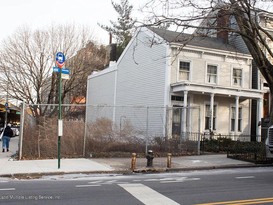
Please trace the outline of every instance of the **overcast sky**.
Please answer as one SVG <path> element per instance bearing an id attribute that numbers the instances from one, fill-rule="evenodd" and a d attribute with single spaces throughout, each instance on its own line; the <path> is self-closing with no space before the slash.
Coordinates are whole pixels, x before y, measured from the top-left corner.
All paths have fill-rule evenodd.
<path id="1" fill-rule="evenodd" d="M 109 21 L 112 20 L 116 21 L 118 16 L 113 7 L 110 0 L 0 0 L 0 42 L 5 38 L 11 35 L 20 27 L 27 26 L 34 30 L 38 28 L 48 28 L 52 23 L 57 24 L 78 24 L 90 27 L 96 40 L 100 43 L 108 44 L 109 38 L 108 33 L 99 27 L 97 23 L 105 25 L 111 25 Z M 140 20 L 142 15 L 139 11 L 139 7 L 150 0 L 129 0 L 130 4 L 132 4 L 134 9 L 132 15 Z M 272 0 L 261 0 L 262 4 L 268 4 L 266 8 L 273 11 Z M 120 0 L 113 0 L 117 3 L 120 3 Z"/>
<path id="2" fill-rule="evenodd" d="M 52 23 L 61 24 L 78 24 L 90 26 L 91 30 L 92 30 L 97 41 L 101 43 L 108 43 L 109 38 L 107 32 L 100 28 L 97 24 L 98 23 L 105 25 L 110 25 L 110 20 L 117 20 L 117 14 L 112 5 L 110 0 L 0 0 L 0 41 L 14 33 L 18 27 L 27 26 L 32 29 L 49 27 Z M 148 0 L 131 0 L 129 1 L 134 7 L 133 15 L 139 16 L 139 6 Z M 120 0 L 113 0 L 117 3 L 120 3 Z"/>

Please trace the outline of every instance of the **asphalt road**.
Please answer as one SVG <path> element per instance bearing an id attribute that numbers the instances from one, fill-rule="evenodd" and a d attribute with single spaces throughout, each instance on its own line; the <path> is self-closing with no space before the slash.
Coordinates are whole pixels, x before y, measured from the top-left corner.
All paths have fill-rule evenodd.
<path id="1" fill-rule="evenodd" d="M 47 176 L 41 179 L 31 180 L 24 180 L 0 178 L 0 204 L 24 204 L 28 205 L 39 204 L 47 204 L 84 205 L 88 204 L 101 205 L 138 205 L 142 204 L 151 205 L 204 204 L 208 205 L 227 204 L 273 204 L 273 167 L 266 168 L 248 168 L 240 169 L 210 170 L 174 173 L 156 174 L 114 175 L 89 175 L 81 174 L 57 176 Z"/>

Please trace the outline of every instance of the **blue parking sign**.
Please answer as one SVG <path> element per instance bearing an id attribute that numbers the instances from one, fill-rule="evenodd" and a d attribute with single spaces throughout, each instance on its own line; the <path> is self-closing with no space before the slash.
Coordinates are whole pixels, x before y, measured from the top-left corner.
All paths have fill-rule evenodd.
<path id="1" fill-rule="evenodd" d="M 56 55 L 56 61 L 61 64 L 65 62 L 65 56 L 62 52 L 58 52 Z"/>

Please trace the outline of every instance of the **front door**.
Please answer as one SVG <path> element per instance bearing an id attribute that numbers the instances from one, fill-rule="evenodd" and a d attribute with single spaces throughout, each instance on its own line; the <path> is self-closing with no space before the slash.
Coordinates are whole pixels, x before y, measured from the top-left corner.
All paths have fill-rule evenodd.
<path id="1" fill-rule="evenodd" d="M 175 106 L 173 107 L 172 126 L 172 136 L 180 136 L 181 132 L 181 128 L 182 114 L 182 107 L 180 106 Z"/>

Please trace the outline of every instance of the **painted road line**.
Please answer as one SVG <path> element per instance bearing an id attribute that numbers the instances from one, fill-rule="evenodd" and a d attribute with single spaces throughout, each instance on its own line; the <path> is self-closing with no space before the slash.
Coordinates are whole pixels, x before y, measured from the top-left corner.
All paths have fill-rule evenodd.
<path id="1" fill-rule="evenodd" d="M 240 177 L 234 177 L 237 179 L 251 179 L 256 177 L 253 176 L 244 176 Z"/>
<path id="2" fill-rule="evenodd" d="M 0 189 L 0 191 L 14 191 L 16 189 L 14 188 L 2 188 L 4 189 Z"/>
<path id="3" fill-rule="evenodd" d="M 97 184 L 103 182 L 101 181 L 91 181 L 93 182 L 89 182 L 87 183 L 93 184 Z"/>
<path id="4" fill-rule="evenodd" d="M 174 181 L 176 179 L 172 178 L 164 178 L 160 179 L 160 181 Z"/>
<path id="5" fill-rule="evenodd" d="M 178 178 L 178 179 L 171 181 L 161 181 L 159 182 L 163 184 L 166 183 L 179 183 L 187 181 L 193 181 L 200 180 L 200 178 Z"/>
<path id="6" fill-rule="evenodd" d="M 112 184 L 116 182 L 118 180 L 112 180 L 110 181 L 106 181 L 100 184 Z"/>
<path id="7" fill-rule="evenodd" d="M 102 185 L 99 184 L 94 184 L 90 185 L 76 185 L 76 188 L 80 188 L 89 187 L 97 187 Z"/>
<path id="8" fill-rule="evenodd" d="M 143 181 L 147 182 L 149 182 L 160 181 L 158 179 L 147 179 Z"/>
<path id="9" fill-rule="evenodd" d="M 144 204 L 147 205 L 156 205 L 160 204 L 169 205 L 178 205 L 180 204 L 176 202 L 163 195 L 148 187 L 142 184 L 117 184 L 124 189 L 140 201 Z"/>
<path id="10" fill-rule="evenodd" d="M 273 202 L 273 198 L 258 198 L 256 199 L 239 200 L 234 201 L 230 201 L 216 202 L 209 203 L 197 204 L 195 205 L 242 205 L 259 204 L 271 203 Z"/>

